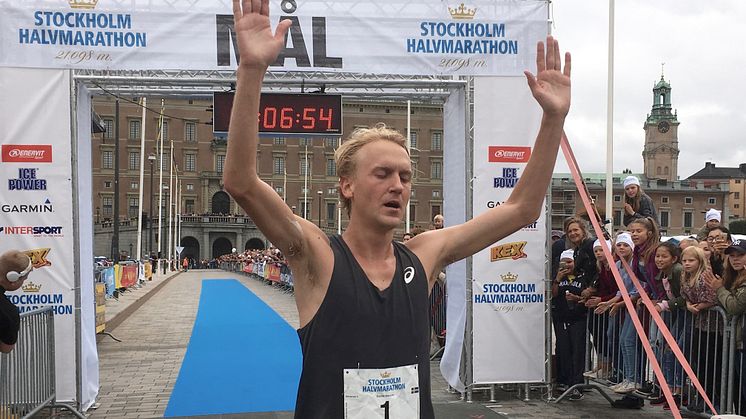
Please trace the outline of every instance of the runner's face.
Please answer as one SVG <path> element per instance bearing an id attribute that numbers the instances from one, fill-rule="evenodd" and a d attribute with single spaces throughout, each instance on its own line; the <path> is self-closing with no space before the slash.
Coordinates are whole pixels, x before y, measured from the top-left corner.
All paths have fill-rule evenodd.
<path id="1" fill-rule="evenodd" d="M 410 197 L 412 172 L 410 159 L 404 148 L 393 142 L 382 140 L 367 144 L 360 149 L 355 157 L 356 161 L 356 170 L 350 185 L 352 193 L 352 215 L 357 216 L 363 216 L 366 220 L 387 229 L 394 228 L 399 225 L 403 217 L 405 209 Z"/>

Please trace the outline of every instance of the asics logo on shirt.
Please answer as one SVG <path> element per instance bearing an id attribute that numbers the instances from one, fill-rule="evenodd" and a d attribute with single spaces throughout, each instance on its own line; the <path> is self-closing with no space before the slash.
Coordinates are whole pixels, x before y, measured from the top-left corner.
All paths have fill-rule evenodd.
<path id="1" fill-rule="evenodd" d="M 412 266 L 405 268 L 404 273 L 404 280 L 406 284 L 408 284 L 414 279 L 415 271 L 415 270 Z"/>

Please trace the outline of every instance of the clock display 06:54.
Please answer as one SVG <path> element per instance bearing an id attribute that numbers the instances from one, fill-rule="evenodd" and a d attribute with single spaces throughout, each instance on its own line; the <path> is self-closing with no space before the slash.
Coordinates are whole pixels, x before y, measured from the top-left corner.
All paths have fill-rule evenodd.
<path id="1" fill-rule="evenodd" d="M 294 131 L 325 132 L 330 133 L 335 131 L 334 116 L 335 108 L 315 107 L 305 107 L 301 108 L 291 107 L 286 107 L 264 106 L 257 115 L 260 131 Z"/>

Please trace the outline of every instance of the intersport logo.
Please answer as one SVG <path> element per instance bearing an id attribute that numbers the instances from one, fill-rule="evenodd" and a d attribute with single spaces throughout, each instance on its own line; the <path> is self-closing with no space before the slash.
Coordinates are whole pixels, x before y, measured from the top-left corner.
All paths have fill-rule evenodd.
<path id="1" fill-rule="evenodd" d="M 52 163 L 52 145 L 12 145 L 2 144 L 2 162 L 11 163 Z"/>
<path id="2" fill-rule="evenodd" d="M 531 147 L 515 146 L 489 146 L 489 162 L 518 163 L 525 163 L 529 161 L 531 154 Z"/>

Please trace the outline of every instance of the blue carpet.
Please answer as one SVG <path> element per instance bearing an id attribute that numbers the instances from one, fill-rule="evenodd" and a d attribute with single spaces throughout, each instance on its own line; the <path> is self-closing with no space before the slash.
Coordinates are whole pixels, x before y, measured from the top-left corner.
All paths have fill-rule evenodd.
<path id="1" fill-rule="evenodd" d="M 302 359 L 299 341 L 295 330 L 262 301 L 236 280 L 203 280 L 199 308 L 189 344 L 179 374 L 164 415 L 168 417 L 294 410 Z"/>

